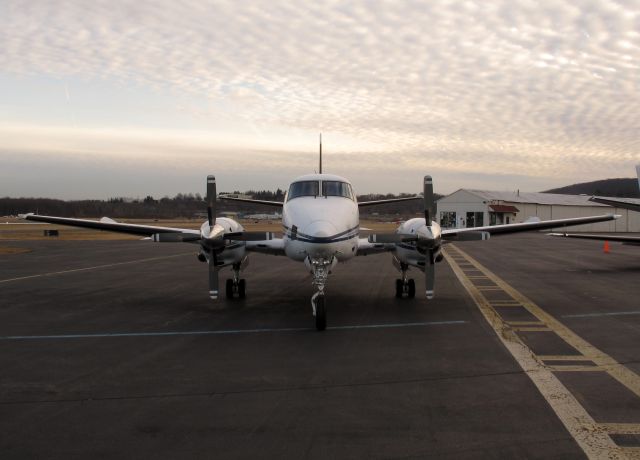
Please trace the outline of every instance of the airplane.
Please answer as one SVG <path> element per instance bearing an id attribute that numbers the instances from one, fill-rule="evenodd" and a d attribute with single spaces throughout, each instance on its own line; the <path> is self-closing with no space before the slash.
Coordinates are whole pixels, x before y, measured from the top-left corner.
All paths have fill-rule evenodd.
<path id="1" fill-rule="evenodd" d="M 640 236 L 616 235 L 586 234 L 557 233 L 550 233 L 549 236 L 583 239 L 587 239 L 603 241 L 612 241 L 630 245 L 640 245 Z M 595 202 L 608 205 L 614 207 L 640 212 L 640 199 L 628 198 L 614 198 L 593 196 L 588 200 Z M 636 170 L 639 188 L 640 188 L 640 165 L 636 165 Z"/>
<path id="2" fill-rule="evenodd" d="M 219 196 L 227 200 L 260 204 L 281 209 L 283 237 L 277 238 L 271 232 L 247 232 L 240 223 L 230 218 L 216 216 L 216 180 L 214 175 L 207 176 L 207 219 L 199 230 L 123 223 L 104 217 L 100 221 L 39 215 L 32 213 L 19 215 L 26 220 L 111 231 L 147 237 L 156 242 L 189 243 L 199 245 L 198 260 L 209 265 L 209 296 L 217 300 L 219 293 L 219 270 L 224 267 L 231 267 L 233 277 L 226 280 L 225 293 L 227 298 L 246 296 L 246 280 L 240 274 L 247 266 L 249 252 L 286 256 L 293 260 L 303 262 L 312 276 L 312 284 L 315 290 L 311 300 L 316 329 L 323 331 L 326 327 L 325 287 L 330 273 L 337 263 L 347 261 L 356 256 L 385 252 L 393 253 L 393 264 L 401 274 L 395 284 L 397 297 L 415 298 L 415 280 L 406 276 L 411 266 L 425 273 L 425 293 L 428 300 L 434 298 L 435 264 L 443 259 L 441 251 L 443 244 L 453 241 L 486 240 L 493 235 L 545 229 L 613 220 L 620 217 L 612 214 L 596 216 L 467 228 L 442 230 L 437 222 L 433 221 L 435 207 L 432 176 L 424 176 L 423 196 L 358 202 L 350 182 L 341 176 L 323 173 L 321 159 L 319 173 L 298 177 L 291 183 L 283 202 Z M 360 238 L 359 208 L 417 199 L 424 201 L 424 217 L 413 218 L 401 223 L 394 233 L 373 234 L 366 238 Z"/>
<path id="3" fill-rule="evenodd" d="M 264 220 L 277 220 L 281 218 L 283 216 L 277 212 L 273 212 L 275 213 L 264 213 L 252 214 L 243 216 L 244 219 L 255 220 L 255 221 Z M 224 199 L 222 194 L 221 196 L 220 194 L 219 198 Z"/>

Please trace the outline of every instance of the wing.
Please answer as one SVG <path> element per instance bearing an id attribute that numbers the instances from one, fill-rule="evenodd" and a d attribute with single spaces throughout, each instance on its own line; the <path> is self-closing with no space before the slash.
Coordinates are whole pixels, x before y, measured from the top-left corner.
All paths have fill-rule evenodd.
<path id="1" fill-rule="evenodd" d="M 370 206 L 385 204 L 390 203 L 418 200 L 422 200 L 422 197 L 418 196 L 413 197 L 395 198 L 391 199 L 379 200 L 360 202 L 357 203 L 359 208 Z"/>
<path id="2" fill-rule="evenodd" d="M 258 241 L 246 241 L 245 245 L 246 251 L 256 252 L 265 254 L 276 255 L 285 255 L 284 239 L 280 238 L 275 238 L 271 239 Z"/>
<path id="3" fill-rule="evenodd" d="M 367 238 L 358 238 L 358 249 L 356 255 L 359 256 L 365 256 L 371 254 L 375 254 L 385 252 L 389 252 L 395 250 L 395 244 L 391 243 L 372 242 Z"/>
<path id="4" fill-rule="evenodd" d="M 158 240 L 168 241 L 170 239 L 176 242 L 181 241 L 194 241 L 200 239 L 200 230 L 167 227 L 120 223 L 108 218 L 103 218 L 99 221 L 81 219 L 47 216 L 38 215 L 31 213 L 18 216 L 26 220 L 86 228 L 116 232 L 142 236 L 153 236 L 157 235 Z"/>
<path id="5" fill-rule="evenodd" d="M 595 196 L 588 199 L 591 201 L 623 209 L 627 209 L 635 211 L 640 212 L 640 199 L 626 198 L 618 198 L 620 199 L 600 197 Z"/>
<path id="6" fill-rule="evenodd" d="M 247 203 L 258 204 L 274 207 L 282 208 L 284 203 L 283 202 L 263 200 L 248 199 L 244 198 L 228 197 L 223 195 L 219 195 L 218 198 L 223 200 L 241 202 Z"/>
<path id="7" fill-rule="evenodd" d="M 538 221 L 501 225 L 442 230 L 442 239 L 456 239 L 457 236 L 466 233 L 477 233 L 485 232 L 491 235 L 495 235 L 554 228 L 609 221 L 619 218 L 620 215 L 609 214 L 605 215 L 564 219 L 559 219 L 543 221 Z"/>
<path id="8" fill-rule="evenodd" d="M 640 236 L 614 235 L 585 234 L 553 233 L 549 233 L 550 236 L 573 238 L 582 239 L 587 239 L 605 241 L 609 241 L 622 242 L 628 244 L 635 244 L 640 245 Z"/>

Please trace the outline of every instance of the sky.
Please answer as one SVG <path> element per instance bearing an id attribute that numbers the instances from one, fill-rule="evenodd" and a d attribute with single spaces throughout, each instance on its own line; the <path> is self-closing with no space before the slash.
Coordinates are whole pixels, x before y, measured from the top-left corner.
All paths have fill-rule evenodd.
<path id="1" fill-rule="evenodd" d="M 461 188 L 537 191 L 584 181 L 634 176 L 634 165 L 640 162 L 640 1 L 358 1 L 129 1 L 3 0 L 0 6 L 0 196 L 45 196 L 65 199 L 160 196 L 204 191 L 206 174 L 215 174 L 221 191 L 285 188 L 296 176 L 317 171 L 318 133 L 323 132 L 324 171 L 348 177 L 358 193 L 419 193 L 425 173 L 433 176 L 436 193 L 449 193 Z"/>

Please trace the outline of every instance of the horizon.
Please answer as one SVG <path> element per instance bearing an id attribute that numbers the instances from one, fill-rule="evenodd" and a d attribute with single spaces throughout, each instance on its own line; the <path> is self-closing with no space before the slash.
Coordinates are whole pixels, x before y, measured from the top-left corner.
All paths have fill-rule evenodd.
<path id="1" fill-rule="evenodd" d="M 159 195 L 145 194 L 133 196 L 111 196 L 104 198 L 87 197 L 81 198 L 60 198 L 48 196 L 0 196 L 0 199 L 46 199 L 66 201 L 107 201 L 119 199 L 137 201 L 144 201 L 145 198 L 150 197 L 157 201 L 167 198 L 172 200 L 176 199 L 179 195 L 196 197 L 199 195 L 203 201 L 206 191 L 182 191 L 172 195 L 165 194 L 161 196 Z M 616 178 L 597 179 L 593 181 L 580 182 L 552 188 L 545 190 L 503 189 L 480 189 L 472 187 L 461 187 L 449 193 L 441 193 L 435 190 L 434 193 L 443 197 L 461 189 L 476 190 L 483 190 L 499 192 L 509 191 L 514 192 L 518 191 L 524 193 L 553 193 L 552 190 L 566 188 L 580 185 L 613 180 L 632 180 L 634 184 L 639 180 L 635 177 L 620 177 Z M 279 190 L 286 193 L 287 187 L 277 187 L 274 189 L 263 189 L 235 190 L 231 191 L 223 190 L 219 191 L 217 195 L 232 194 L 238 193 L 242 194 L 261 193 L 265 192 L 274 194 Z M 405 191 L 395 192 L 380 192 L 360 193 L 355 189 L 357 197 L 378 195 L 382 196 L 390 194 L 396 196 L 405 195 L 420 194 L 423 192 L 409 192 Z"/>

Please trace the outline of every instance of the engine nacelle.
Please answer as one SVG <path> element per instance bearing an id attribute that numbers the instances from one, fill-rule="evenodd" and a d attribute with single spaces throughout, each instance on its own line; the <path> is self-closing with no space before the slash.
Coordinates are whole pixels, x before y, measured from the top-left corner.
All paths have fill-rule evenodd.
<path id="1" fill-rule="evenodd" d="M 224 266 L 237 264 L 248 265 L 246 254 L 245 243 L 241 241 L 226 241 L 224 247 L 216 248 L 216 255 L 218 266 Z M 224 230 L 224 234 L 239 233 L 244 232 L 244 227 L 234 219 L 222 217 L 215 218 L 215 225 L 220 227 Z M 198 256 L 198 260 L 203 262 L 208 260 L 207 250 L 202 250 Z M 209 226 L 206 220 L 201 227 L 201 234 L 205 235 L 209 235 Z M 221 238 L 224 240 L 224 236 Z"/>
<path id="2" fill-rule="evenodd" d="M 438 262 L 442 260 L 441 247 L 441 228 L 436 222 L 432 222 L 430 227 L 426 226 L 424 218 L 413 218 L 402 223 L 396 230 L 396 234 L 410 237 L 415 235 L 415 240 L 400 243 L 396 243 L 396 248 L 395 255 L 399 263 L 421 268 L 424 267 L 426 257 L 433 256 L 434 262 Z"/>

